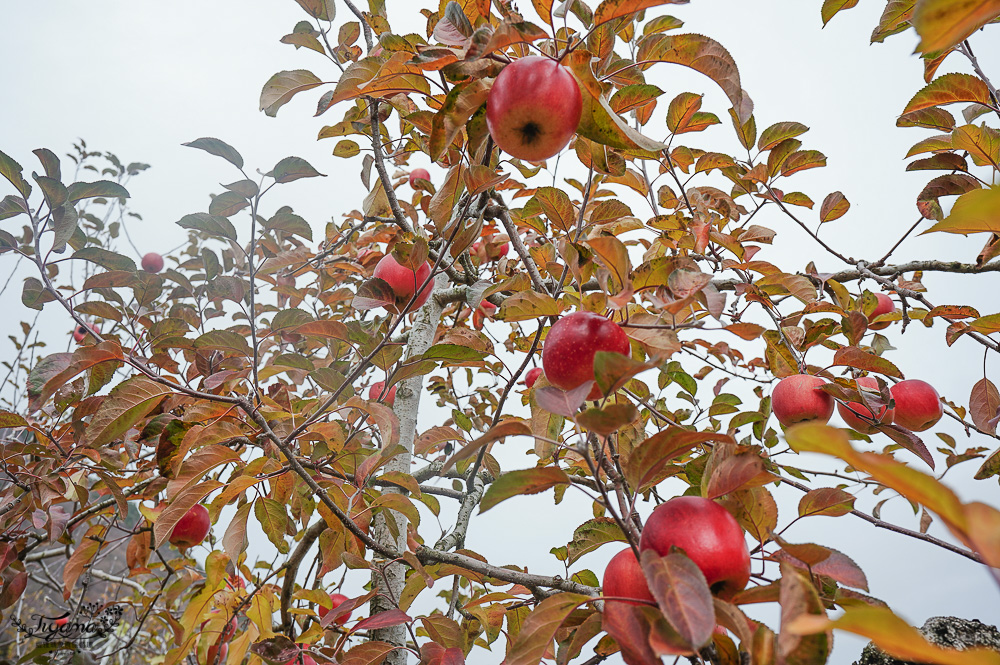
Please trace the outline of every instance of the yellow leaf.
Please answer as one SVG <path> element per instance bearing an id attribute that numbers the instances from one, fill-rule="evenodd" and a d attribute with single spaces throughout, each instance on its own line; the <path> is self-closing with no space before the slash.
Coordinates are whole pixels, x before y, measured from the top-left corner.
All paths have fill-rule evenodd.
<path id="1" fill-rule="evenodd" d="M 798 617 L 785 628 L 789 631 L 800 634 L 810 634 L 837 628 L 869 639 L 888 655 L 901 661 L 934 663 L 940 665 L 1000 665 L 1000 653 L 980 648 L 963 651 L 942 648 L 927 641 L 921 633 L 886 608 L 866 606 L 847 607 L 845 613 L 836 620 L 817 615 L 805 615 Z"/>
<path id="2" fill-rule="evenodd" d="M 923 233 L 938 232 L 958 233 L 965 235 L 972 233 L 989 232 L 1000 233 L 1000 188 L 995 187 L 988 189 L 979 189 L 967 192 L 957 199 L 949 216 Z"/>
<path id="3" fill-rule="evenodd" d="M 1000 16 L 1000 0 L 920 0 L 916 6 L 912 22 L 921 39 L 917 47 L 918 52 L 927 53 L 942 51 L 956 45 L 991 20 Z"/>

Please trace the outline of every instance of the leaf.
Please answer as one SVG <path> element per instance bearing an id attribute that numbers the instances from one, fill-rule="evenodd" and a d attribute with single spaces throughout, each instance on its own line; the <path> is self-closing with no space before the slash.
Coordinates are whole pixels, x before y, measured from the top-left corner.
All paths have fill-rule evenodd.
<path id="1" fill-rule="evenodd" d="M 323 21 L 332 22 L 336 15 L 336 5 L 334 0 L 295 0 L 308 15 Z"/>
<path id="2" fill-rule="evenodd" d="M 324 83 L 310 71 L 301 69 L 275 73 L 265 84 L 260 95 L 260 110 L 270 117 L 275 117 L 279 108 L 290 101 L 294 95 L 300 92 L 311 89 Z"/>
<path id="3" fill-rule="evenodd" d="M 907 29 L 913 13 L 916 0 L 890 0 L 886 5 L 877 27 L 871 35 L 871 42 L 882 42 L 887 37 Z"/>
<path id="4" fill-rule="evenodd" d="M 992 104 L 989 90 L 983 81 L 973 75 L 957 73 L 948 73 L 934 80 L 914 95 L 908 103 L 903 112 L 905 114 L 929 107 L 961 102 L 972 102 L 988 105 Z"/>
<path id="5" fill-rule="evenodd" d="M 821 167 L 826 165 L 826 157 L 823 153 L 813 150 L 797 151 L 788 156 L 782 166 L 781 173 L 784 177 L 801 171 L 813 168 Z"/>
<path id="6" fill-rule="evenodd" d="M 556 635 L 563 623 L 576 608 L 589 600 L 588 596 L 571 593 L 559 593 L 543 599 L 525 620 L 507 655 L 504 665 L 537 665 L 549 650 Z"/>
<path id="7" fill-rule="evenodd" d="M 988 22 L 1000 15 L 1000 0 L 921 0 L 917 3 L 911 22 L 922 39 L 916 49 L 922 53 L 932 53 L 946 50 L 962 41 Z"/>
<path id="8" fill-rule="evenodd" d="M 79 182 L 71 184 L 67 189 L 69 202 L 74 202 L 89 198 L 103 197 L 114 198 L 129 198 L 129 193 L 124 187 L 117 183 L 105 180 L 86 183 Z"/>
<path id="9" fill-rule="evenodd" d="M 366 629 L 371 630 L 405 624 L 412 622 L 412 619 L 406 613 L 399 609 L 391 609 L 369 617 L 360 621 L 352 627 L 352 630 L 361 630 Z"/>
<path id="10" fill-rule="evenodd" d="M 636 606 L 621 602 L 606 602 L 602 618 L 602 628 L 619 645 L 625 665 L 662 665 L 661 654 L 676 655 L 685 652 L 681 644 L 683 640 L 667 623 L 658 607 Z"/>
<path id="11" fill-rule="evenodd" d="M 578 425 L 605 438 L 622 428 L 639 419 L 638 409 L 630 403 L 606 404 L 603 408 L 590 408 L 576 416 L 576 421 Z"/>
<path id="12" fill-rule="evenodd" d="M 666 62 L 687 66 L 709 77 L 721 87 L 731 102 L 740 124 L 748 123 L 753 110 L 753 104 L 748 95 L 743 91 L 737 66 L 733 58 L 722 45 L 708 37 L 696 34 L 671 35 L 657 34 L 648 37 L 642 41 L 636 57 L 639 62 L 653 61 Z"/>
<path id="13" fill-rule="evenodd" d="M 866 371 L 873 372 L 900 379 L 904 378 L 899 369 L 887 359 L 862 350 L 858 347 L 851 346 L 838 349 L 834 357 L 833 366 L 845 366 Z"/>
<path id="14" fill-rule="evenodd" d="M 726 434 L 709 432 L 694 432 L 674 426 L 670 426 L 638 444 L 624 463 L 624 475 L 633 492 L 641 492 L 656 484 L 665 477 L 665 468 L 671 462 L 700 444 L 714 442 L 734 443 L 733 439 Z"/>
<path id="15" fill-rule="evenodd" d="M 92 419 L 84 434 L 83 445 L 95 448 L 101 447 L 120 437 L 155 407 L 172 391 L 144 376 L 140 375 L 127 380 L 118 385 L 104 400 Z"/>
<path id="16" fill-rule="evenodd" d="M 21 174 L 23 169 L 19 163 L 1 151 L 0 152 L 0 175 L 4 176 L 18 191 L 26 201 L 32 190 L 31 186 L 24 180 Z"/>
<path id="17" fill-rule="evenodd" d="M 252 504 L 248 502 L 240 506 L 237 510 L 225 532 L 222 540 L 222 544 L 225 551 L 234 565 L 237 565 L 241 554 L 246 550 L 249 545 L 249 541 L 247 537 L 247 526 L 249 514 Z"/>
<path id="18" fill-rule="evenodd" d="M 974 385 L 969 400 L 969 408 L 970 416 L 977 427 L 991 434 L 996 434 L 996 423 L 990 423 L 997 415 L 1000 408 L 1000 392 L 989 379 L 983 378 Z"/>
<path id="19" fill-rule="evenodd" d="M 475 440 L 471 442 L 453 455 L 447 460 L 442 468 L 441 474 L 444 474 L 458 462 L 475 454 L 483 447 L 508 436 L 532 436 L 531 428 L 524 422 L 515 418 L 502 421 Z"/>
<path id="20" fill-rule="evenodd" d="M 1000 654 L 992 650 L 977 648 L 960 651 L 941 647 L 931 643 L 916 629 L 884 607 L 860 605 L 845 606 L 845 612 L 835 620 L 819 615 L 805 615 L 789 622 L 783 627 L 790 633 L 804 635 L 829 631 L 835 628 L 861 636 L 872 641 L 882 652 L 899 661 L 936 663 L 940 665 L 1000 665 Z"/>
<path id="21" fill-rule="evenodd" d="M 579 135 L 599 144 L 640 154 L 656 153 L 667 148 L 667 145 L 647 137 L 634 129 L 612 110 L 608 102 L 604 97 L 602 85 L 594 76 L 591 66 L 593 55 L 588 51 L 577 49 L 564 58 L 563 64 L 571 70 L 580 87 L 583 103 L 581 119 L 577 129 Z"/>
<path id="22" fill-rule="evenodd" d="M 194 344 L 195 348 L 200 349 L 216 350 L 231 354 L 242 355 L 249 358 L 252 355 L 250 347 L 246 339 L 241 335 L 231 331 L 225 330 L 215 330 L 204 334 L 195 339 Z"/>
<path id="23" fill-rule="evenodd" d="M 645 9 L 666 4 L 687 4 L 689 0 L 603 0 L 594 12 L 593 27 L 595 27 L 618 18 L 628 17 Z"/>
<path id="24" fill-rule="evenodd" d="M 183 228 L 196 230 L 205 233 L 210 236 L 224 238 L 235 241 L 237 240 L 237 233 L 235 227 L 227 218 L 210 215 L 206 213 L 195 213 L 186 215 L 177 222 L 177 225 Z"/>
<path id="25" fill-rule="evenodd" d="M 187 143 L 183 143 L 182 146 L 195 148 L 203 150 L 213 155 L 221 157 L 241 170 L 244 165 L 244 160 L 238 151 L 230 145 L 219 139 L 208 137 L 203 137 Z"/>
<path id="26" fill-rule="evenodd" d="M 853 8 L 859 3 L 859 0 L 824 0 L 821 10 L 821 16 L 824 27 L 835 15 L 841 11 Z"/>
<path id="27" fill-rule="evenodd" d="M 288 526 L 288 516 L 284 504 L 268 497 L 258 497 L 254 503 L 254 514 L 263 531 L 273 545 L 283 554 L 288 552 L 290 548 L 285 538 L 286 530 Z"/>
<path id="28" fill-rule="evenodd" d="M 443 156 L 469 120 L 485 102 L 490 88 L 481 80 L 477 79 L 470 82 L 460 84 L 451 89 L 441 107 L 434 115 L 429 143 L 431 161 L 437 161 Z"/>
<path id="29" fill-rule="evenodd" d="M 713 466 L 704 491 L 704 498 L 713 499 L 745 487 L 748 483 L 761 484 L 761 475 L 767 476 L 763 460 L 756 452 L 748 452 L 728 455 L 721 459 L 719 463 Z"/>
<path id="30" fill-rule="evenodd" d="M 213 197 L 209 206 L 208 214 L 224 217 L 230 217 L 250 205 L 246 198 L 236 192 L 226 191 Z"/>
<path id="31" fill-rule="evenodd" d="M 853 508 L 855 497 L 840 488 L 820 488 L 808 491 L 800 500 L 798 506 L 798 513 L 800 517 L 813 516 L 839 516 L 849 513 Z"/>
<path id="32" fill-rule="evenodd" d="M 958 127 L 952 133 L 953 144 L 956 149 L 967 151 L 977 166 L 990 166 L 1000 171 L 1000 132 L 985 125 L 977 126 L 971 124 Z"/>
<path id="33" fill-rule="evenodd" d="M 102 543 L 101 528 L 97 526 L 92 526 L 88 530 L 67 561 L 63 571 L 64 599 L 69 599 L 77 580 L 99 551 Z"/>
<path id="34" fill-rule="evenodd" d="M 675 551 L 661 558 L 655 550 L 647 549 L 641 553 L 641 564 L 651 591 L 669 623 L 678 633 L 686 645 L 697 651 L 709 641 L 716 624 L 714 606 L 710 589 L 701 570 L 687 555 Z"/>
<path id="35" fill-rule="evenodd" d="M 122 255 L 97 247 L 89 246 L 81 249 L 75 252 L 72 257 L 74 259 L 85 260 L 110 270 L 134 272 L 137 268 L 135 262 L 131 259 Z"/>
<path id="36" fill-rule="evenodd" d="M 781 608 L 781 629 L 776 641 L 776 647 L 778 662 L 794 664 L 826 663 L 832 644 L 832 636 L 829 631 L 819 631 L 815 634 L 805 636 L 788 628 L 799 617 L 827 619 L 822 603 L 808 576 L 788 563 L 782 563 L 779 600 Z"/>
<path id="37" fill-rule="evenodd" d="M 1000 232 L 1000 187 L 993 187 L 986 189 L 975 189 L 962 194 L 955 202 L 950 214 L 943 220 L 922 233 L 941 232 L 956 233 L 966 235 L 971 233 L 990 232 L 996 233 Z"/>
<path id="38" fill-rule="evenodd" d="M 841 192 L 837 191 L 830 194 L 825 198 L 821 206 L 820 213 L 820 222 L 829 222 L 841 218 L 850 208 L 850 203 L 847 199 Z"/>
<path id="39" fill-rule="evenodd" d="M 326 177 L 325 174 L 320 173 L 313 168 L 307 161 L 299 157 L 291 156 L 279 161 L 267 175 L 274 178 L 276 183 L 288 183 L 302 178 L 319 176 Z"/>
<path id="40" fill-rule="evenodd" d="M 541 387 L 534 390 L 534 398 L 539 407 L 554 414 L 569 418 L 574 418 L 582 405 L 586 400 L 592 387 L 592 382 L 586 382 L 571 391 L 566 391 L 550 386 Z"/>
<path id="41" fill-rule="evenodd" d="M 525 494 L 536 494 L 558 485 L 568 485 L 570 481 L 565 472 L 555 467 L 541 467 L 504 473 L 491 484 L 485 493 L 480 503 L 480 513 L 485 512 L 499 503 L 514 496 Z"/>
<path id="42" fill-rule="evenodd" d="M 993 515 L 979 507 L 969 509 L 975 504 L 964 505 L 952 491 L 935 478 L 897 461 L 891 457 L 874 453 L 859 452 L 852 447 L 845 431 L 815 423 L 802 423 L 786 430 L 786 439 L 791 447 L 798 452 L 819 452 L 837 457 L 856 469 L 870 475 L 872 479 L 894 490 L 910 501 L 923 506 L 938 516 L 958 539 L 981 554 L 988 565 L 1000 566 L 1000 547 L 993 549 L 984 546 L 988 534 L 979 534 L 971 528 L 969 514 L 982 512 Z"/>
<path id="43" fill-rule="evenodd" d="M 595 550 L 602 545 L 611 542 L 627 542 L 626 538 L 613 518 L 605 517 L 599 517 L 590 520 L 579 526 L 574 532 L 573 539 L 567 544 L 567 563 L 572 564 L 585 554 Z"/>
<path id="44" fill-rule="evenodd" d="M 777 123 L 764 130 L 761 134 L 758 143 L 758 149 L 763 152 L 772 149 L 782 142 L 787 139 L 794 138 L 803 134 L 810 129 L 806 126 L 797 122 L 790 122 L 786 121 Z"/>

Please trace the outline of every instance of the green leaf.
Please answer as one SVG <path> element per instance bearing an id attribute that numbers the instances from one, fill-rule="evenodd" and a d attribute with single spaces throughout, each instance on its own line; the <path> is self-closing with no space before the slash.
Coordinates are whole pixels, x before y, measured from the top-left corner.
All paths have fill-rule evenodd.
<path id="1" fill-rule="evenodd" d="M 567 544 L 567 563 L 571 565 L 584 555 L 595 550 L 602 545 L 611 542 L 627 542 L 626 538 L 613 518 L 606 517 L 601 517 L 586 521 L 574 531 L 573 539 Z"/>
<path id="2" fill-rule="evenodd" d="M 853 509 L 855 497 L 840 488 L 820 488 L 811 490 L 800 499 L 798 506 L 798 513 L 800 517 L 813 516 L 840 516 L 848 513 Z"/>
<path id="3" fill-rule="evenodd" d="M 301 178 L 321 176 L 326 178 L 325 174 L 320 173 L 313 168 L 306 160 L 294 156 L 290 156 L 279 161 L 271 171 L 266 174 L 266 175 L 274 178 L 277 183 L 287 183 Z"/>
<path id="4" fill-rule="evenodd" d="M 772 149 L 786 139 L 794 138 L 803 134 L 810 129 L 806 126 L 797 122 L 779 122 L 765 129 L 761 134 L 758 143 L 758 150 L 765 151 Z"/>
<path id="5" fill-rule="evenodd" d="M 32 190 L 31 186 L 24 180 L 21 174 L 23 170 L 19 163 L 1 151 L 0 152 L 0 175 L 4 176 L 19 192 L 26 201 Z"/>
<path id="6" fill-rule="evenodd" d="M 0 220 L 6 219 L 17 215 L 27 213 L 27 210 L 25 210 L 21 199 L 12 195 L 6 195 L 0 202 Z"/>
<path id="7" fill-rule="evenodd" d="M 939 232 L 956 233 L 966 235 L 973 233 L 989 232 L 1000 233 L 1000 186 L 986 189 L 976 189 L 962 194 L 956 201 L 949 215 L 943 220 L 934 225 L 923 233 Z"/>
<path id="8" fill-rule="evenodd" d="M 79 250 L 73 254 L 72 258 L 87 261 L 103 267 L 109 270 L 135 272 L 137 269 L 135 262 L 131 259 L 125 256 L 97 247 L 86 247 Z"/>
<path id="9" fill-rule="evenodd" d="M 68 197 L 70 202 L 74 202 L 85 199 L 98 197 L 119 198 L 129 198 L 131 194 L 121 185 L 111 181 L 103 180 L 89 183 L 78 182 L 71 184 L 68 188 Z"/>
<path id="10" fill-rule="evenodd" d="M 228 218 L 250 205 L 244 196 L 238 193 L 230 191 L 226 191 L 213 197 L 210 203 L 208 211 L 210 215 L 224 217 Z"/>
<path id="11" fill-rule="evenodd" d="M 203 150 L 213 155 L 221 157 L 242 170 L 245 161 L 237 150 L 225 142 L 215 138 L 207 137 L 203 137 L 187 143 L 182 143 L 183 146 L 195 148 Z"/>
<path id="12" fill-rule="evenodd" d="M 948 73 L 934 80 L 914 95 L 905 108 L 902 114 L 906 114 L 920 109 L 959 102 L 972 102 L 987 105 L 992 105 L 989 89 L 983 81 L 973 75 L 957 73 Z"/>
<path id="13" fill-rule="evenodd" d="M 309 70 L 299 70 L 284 71 L 274 74 L 265 84 L 260 95 L 260 110 L 270 117 L 275 117 L 278 109 L 292 99 L 297 93 L 314 88 L 324 83 Z"/>
<path id="14" fill-rule="evenodd" d="M 568 485 L 570 481 L 565 472 L 554 466 L 513 471 L 503 474 L 489 486 L 480 503 L 480 513 L 485 512 L 499 503 L 511 497 L 519 495 L 536 494 L 558 485 Z"/>
<path id="15" fill-rule="evenodd" d="M 916 6 L 912 22 L 921 39 L 917 47 L 918 52 L 933 53 L 943 51 L 959 43 L 990 21 L 1000 16 L 1000 0 L 920 0 Z"/>
<path id="16" fill-rule="evenodd" d="M 290 548 L 285 538 L 285 534 L 288 526 L 288 517 L 284 504 L 268 497 L 259 497 L 254 503 L 254 513 L 263 531 L 274 546 L 283 554 L 288 553 Z"/>
<path id="17" fill-rule="evenodd" d="M 311 241 L 312 239 L 312 229 L 306 220 L 300 216 L 289 212 L 283 211 L 276 214 L 266 222 L 266 227 L 272 231 L 280 231 L 292 235 L 296 235 Z"/>
<path id="18" fill-rule="evenodd" d="M 34 277 L 28 277 L 24 281 L 21 300 L 23 305 L 30 308 L 41 311 L 45 303 L 55 300 L 55 296 L 47 290 L 41 281 Z"/>
<path id="19" fill-rule="evenodd" d="M 40 148 L 32 151 L 40 161 L 47 176 L 61 182 L 61 166 L 59 158 L 50 150 L 46 148 Z"/>
<path id="20" fill-rule="evenodd" d="M 361 150 L 359 145 L 354 140 L 345 139 L 338 142 L 333 152 L 334 157 L 349 158 L 355 156 L 360 153 Z"/>
<path id="21" fill-rule="evenodd" d="M 251 350 L 246 340 L 243 336 L 233 332 L 225 330 L 215 330 L 204 334 L 194 340 L 195 348 L 202 349 L 218 350 L 227 353 L 232 353 L 249 357 L 251 356 Z"/>
<path id="22" fill-rule="evenodd" d="M 225 238 L 233 241 L 237 240 L 237 233 L 235 228 L 231 222 L 226 218 L 205 213 L 193 213 L 185 216 L 177 222 L 178 226 L 203 232 L 210 236 Z"/>
<path id="23" fill-rule="evenodd" d="M 603 408 L 590 408 L 575 417 L 578 425 L 601 436 L 606 437 L 618 430 L 636 421 L 639 417 L 639 413 L 636 407 L 629 403 L 606 404 Z"/>

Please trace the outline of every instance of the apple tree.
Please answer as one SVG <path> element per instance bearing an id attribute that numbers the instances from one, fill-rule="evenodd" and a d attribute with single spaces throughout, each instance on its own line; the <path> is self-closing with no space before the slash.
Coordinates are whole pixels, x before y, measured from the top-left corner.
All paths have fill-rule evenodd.
<path id="1" fill-rule="evenodd" d="M 260 109 L 271 117 L 297 94 L 313 95 L 335 158 L 350 160 L 360 180 L 337 184 L 338 204 L 320 238 L 294 208 L 286 183 L 321 176 L 324 167 L 291 155 L 271 167 L 246 164 L 237 147 L 213 137 L 186 143 L 230 174 L 209 205 L 178 220 L 188 239 L 175 251 L 132 259 L 120 241 L 136 218 L 126 184 L 146 168 L 77 146 L 73 169 L 49 149 L 35 150 L 41 174 L 0 152 L 0 171 L 10 187 L 0 203 L 0 252 L 34 268 L 21 290 L 25 311 L 62 308 L 76 334 L 67 352 L 48 353 L 28 321 L 6 366 L 25 388 L 4 404 L 0 609 L 22 627 L 42 594 L 57 598 L 73 625 L 93 584 L 105 584 L 101 602 L 126 608 L 96 654 L 117 663 L 303 663 L 456 665 L 489 657 L 513 665 L 615 662 L 650 665 L 683 657 L 719 665 L 827 662 L 835 628 L 865 636 L 899 659 L 944 663 L 997 663 L 995 656 L 933 647 L 871 594 L 862 568 L 831 544 L 794 542 L 782 535 L 791 523 L 823 517 L 869 523 L 982 563 L 1000 580 L 1000 511 L 981 502 L 963 502 L 940 478 L 956 464 L 977 464 L 976 479 L 993 484 L 1000 473 L 1000 391 L 985 375 L 968 398 L 944 394 L 892 362 L 908 325 L 939 329 L 941 345 L 976 345 L 1000 353 L 1000 316 L 924 287 L 920 276 L 934 272 L 978 274 L 1000 270 L 1000 98 L 972 50 L 977 39 L 997 39 L 997 0 L 891 0 L 871 38 L 876 42 L 915 29 L 927 80 L 901 112 L 896 125 L 922 130 L 906 169 L 929 172 L 914 215 L 889 253 L 859 258 L 821 238 L 814 226 L 834 223 L 851 209 L 842 192 L 796 192 L 796 174 L 827 164 L 799 121 L 759 127 L 735 60 L 712 36 L 689 33 L 665 7 L 684 0 L 424 1 L 422 34 L 399 31 L 385 0 L 297 0 L 303 18 L 280 41 L 324 56 L 324 68 L 276 72 L 262 87 Z M 546 492 L 587 496 L 572 541 L 552 550 L 566 574 L 543 574 L 465 546 L 478 517 L 509 498 Z M 977 256 L 961 260 L 904 260 L 899 245 L 915 232 L 981 234 L 987 241 Z M 812 240 L 816 257 L 766 255 L 778 221 L 790 221 Z M 703 91 L 674 90 L 663 72 L 688 67 L 724 93 L 728 106 L 703 109 Z M 3 647 L 21 662 L 55 662 L 72 641 L 33 642 L 22 635 Z M 921 516 L 910 525 L 884 522 L 872 497 L 903 499 Z M 620 550 L 606 570 L 589 570 L 579 560 L 599 547 Z M 783 486 L 801 494 L 796 515 L 778 514 L 774 493 Z M 858 2 L 825 0 L 817 7 L 825 23 Z M 826 455 L 832 472 L 800 469 L 802 452 Z M 969 433 L 966 445 L 935 429 L 943 416 Z M 950 59 L 967 59 L 975 74 L 938 73 Z M 362 594 L 343 594 L 345 575 L 368 577 Z M 778 603 L 781 619 L 768 623 L 755 610 L 761 603 Z M 709 133 L 728 141 L 726 153 L 698 147 Z M 927 533 L 932 519 L 947 528 L 951 541 Z M 427 405 L 450 417 L 428 427 Z M 500 449 L 528 452 L 516 465 Z M 544 511 L 553 499 L 547 494 L 530 498 Z M 827 425 L 835 409 L 850 428 Z M 450 519 L 442 536 L 428 522 Z M 433 182 L 427 162 L 446 175 Z"/>

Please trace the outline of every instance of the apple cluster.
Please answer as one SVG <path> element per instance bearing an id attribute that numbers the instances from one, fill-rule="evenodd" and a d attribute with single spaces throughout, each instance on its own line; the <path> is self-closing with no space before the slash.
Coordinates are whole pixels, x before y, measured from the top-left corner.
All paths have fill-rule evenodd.
<path id="1" fill-rule="evenodd" d="M 871 434 L 878 432 L 878 425 L 891 423 L 914 432 L 922 432 L 936 424 L 944 414 L 940 398 L 933 386 L 922 380 L 910 379 L 895 384 L 889 388 L 893 406 L 876 404 L 870 405 L 858 402 L 836 403 L 838 412 L 848 426 L 860 433 Z M 772 393 L 772 411 L 781 424 L 787 427 L 799 422 L 810 421 L 827 422 L 832 415 L 835 404 L 833 396 L 821 388 L 827 381 L 817 376 L 799 374 L 782 378 Z M 875 378 L 867 376 L 856 379 L 859 390 L 878 391 L 878 384 Z"/>
<path id="2" fill-rule="evenodd" d="M 683 551 L 701 571 L 714 594 L 727 600 L 746 587 L 750 577 L 750 557 L 743 530 L 733 516 L 719 504 L 711 500 L 694 496 L 682 496 L 670 499 L 656 508 L 646 521 L 639 541 L 639 552 L 651 550 L 662 556 L 668 555 L 675 546 Z M 615 555 L 606 567 L 603 579 L 603 596 L 610 598 L 634 600 L 608 602 L 623 602 L 634 605 L 656 602 L 633 550 L 628 547 Z"/>

